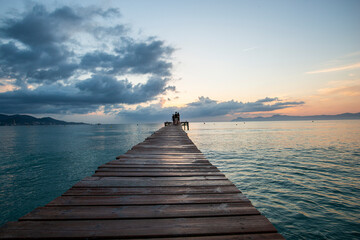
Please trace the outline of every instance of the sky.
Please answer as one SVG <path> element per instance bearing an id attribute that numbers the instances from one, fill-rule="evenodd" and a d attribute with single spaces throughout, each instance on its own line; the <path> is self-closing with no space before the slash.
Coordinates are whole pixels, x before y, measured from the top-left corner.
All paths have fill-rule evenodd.
<path id="1" fill-rule="evenodd" d="M 309 115 L 351 113 L 360 112 L 360 13 L 360 1 L 354 0 L 282 1 L 208 0 L 186 1 L 138 0 L 106 1 L 34 1 L 0 0 L 1 7 L 0 14 L 0 114 L 27 114 L 39 117 L 50 116 L 63 120 L 96 123 L 162 122 L 171 119 L 172 113 L 179 110 L 182 120 L 195 121 L 226 121 L 241 117 L 271 116 L 275 114 L 294 115 Z"/>

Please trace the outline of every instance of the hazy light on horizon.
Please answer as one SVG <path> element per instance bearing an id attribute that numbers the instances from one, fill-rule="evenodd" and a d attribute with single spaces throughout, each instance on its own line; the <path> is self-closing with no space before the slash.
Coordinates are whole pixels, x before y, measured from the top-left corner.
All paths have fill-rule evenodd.
<path id="1" fill-rule="evenodd" d="M 17 23 L 18 29 L 5 20 L 0 27 L 0 64 L 4 66 L 0 78 L 0 108 L 5 114 L 10 112 L 37 114 L 66 114 L 66 118 L 91 115 L 111 119 L 115 122 L 124 121 L 138 111 L 151 110 L 155 120 L 173 109 L 183 109 L 196 102 L 202 96 L 218 103 L 204 106 L 204 118 L 212 116 L 216 119 L 231 119 L 239 115 L 266 115 L 274 113 L 297 115 L 355 112 L 360 112 L 359 82 L 360 76 L 360 1 L 318 1 L 314 2 L 294 1 L 192 1 L 175 2 L 155 1 L 117 1 L 113 2 L 85 1 L 37 1 L 30 3 L 19 1 L 3 1 L 2 17 Z M 254 104 L 265 97 L 279 99 L 285 102 L 301 103 L 267 111 L 258 111 L 237 108 L 226 111 L 231 102 Z M 44 62 L 41 58 L 26 62 L 24 49 L 42 49 L 44 57 L 48 52 L 39 39 L 37 44 L 30 39 L 42 31 L 51 42 L 45 43 L 57 50 L 58 60 L 54 57 Z M 48 17 L 36 17 L 37 12 L 30 10 L 37 4 L 43 7 Z M 26 66 L 33 66 L 31 75 L 24 75 Z M 28 38 L 22 38 L 21 29 L 27 29 Z M 32 28 L 32 20 L 44 28 Z M 16 78 L 15 82 L 7 81 L 9 77 Z M 330 86 L 333 81 L 338 81 L 337 86 Z M 52 33 L 59 25 L 61 30 Z M 17 62 L 27 63 L 21 66 Z"/>

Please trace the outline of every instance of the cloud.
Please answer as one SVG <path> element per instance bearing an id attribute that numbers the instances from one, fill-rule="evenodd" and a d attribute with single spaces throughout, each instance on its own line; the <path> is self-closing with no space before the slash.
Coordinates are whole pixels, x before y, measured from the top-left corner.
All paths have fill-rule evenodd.
<path id="1" fill-rule="evenodd" d="M 261 47 L 255 46 L 257 47 L 251 47 L 243 49 L 241 50 L 244 52 L 252 51 L 257 49 Z"/>
<path id="2" fill-rule="evenodd" d="M 113 49 L 117 52 L 112 54 L 96 51 L 91 53 L 87 53 L 82 59 L 80 64 L 81 68 L 88 70 L 98 67 L 102 68 L 101 72 L 109 74 L 153 74 L 161 76 L 169 76 L 171 75 L 170 71 L 172 67 L 172 63 L 165 61 L 173 53 L 173 48 L 164 46 L 164 41 L 154 40 L 150 40 L 150 41 L 138 43 L 132 42 L 127 42 L 125 47 Z"/>
<path id="3" fill-rule="evenodd" d="M 301 101 L 297 102 L 293 101 L 282 101 L 277 98 L 266 98 L 258 100 L 254 102 L 247 102 L 245 103 L 233 100 L 224 102 L 220 102 L 203 96 L 196 101 L 192 102 L 181 108 L 171 107 L 163 108 L 161 104 L 154 104 L 145 107 L 139 106 L 135 109 L 123 109 L 117 114 L 123 119 L 127 121 L 137 121 L 146 119 L 148 121 L 160 121 L 169 118 L 173 112 L 178 111 L 180 112 L 182 116 L 189 120 L 192 119 L 200 119 L 204 120 L 210 117 L 222 117 L 228 115 L 232 115 L 236 113 L 263 112 L 269 112 L 280 109 L 295 107 L 305 103 Z M 274 102 L 275 103 L 267 104 L 270 102 Z"/>
<path id="4" fill-rule="evenodd" d="M 1 79 L 0 77 L 0 93 L 5 92 L 12 91 L 17 89 L 17 87 L 12 84 L 13 80 L 11 79 Z"/>
<path id="5" fill-rule="evenodd" d="M 169 107 L 163 108 L 161 104 L 161 103 L 157 104 L 152 104 L 148 106 L 144 107 L 140 105 L 135 108 L 137 109 L 122 109 L 122 110 L 118 112 L 118 115 L 123 121 L 128 122 L 140 121 L 143 122 L 156 122 L 163 121 L 170 118 L 173 113 L 178 110 L 177 108 L 173 107 Z"/>
<path id="6" fill-rule="evenodd" d="M 86 113 L 97 110 L 102 106 L 109 110 L 112 105 L 144 103 L 152 100 L 169 90 L 174 91 L 176 87 L 167 85 L 171 78 L 172 65 L 171 58 L 174 49 L 155 37 L 148 37 L 141 39 L 136 39 L 131 36 L 131 30 L 127 25 L 119 23 L 120 11 L 114 8 L 104 9 L 98 7 L 74 8 L 66 6 L 49 11 L 42 5 L 37 4 L 31 9 L 16 16 L 7 16 L 0 27 L 0 78 L 7 79 L 15 79 L 12 87 L 0 94 L 0 108 L 3 113 Z M 131 76 L 140 76 L 147 80 L 143 83 L 135 84 L 131 83 Z"/>
<path id="7" fill-rule="evenodd" d="M 259 103 L 270 102 L 278 101 L 279 99 L 277 97 L 273 98 L 266 97 L 266 98 L 258 100 L 257 102 Z"/>
<path id="8" fill-rule="evenodd" d="M 0 63 L 1 65 L 0 76 L 5 77 L 16 78 L 19 85 L 30 83 L 43 83 L 41 82 L 51 83 L 62 79 L 66 79 L 71 76 L 76 68 L 75 63 L 69 59 L 74 56 L 71 51 L 65 46 L 66 41 L 69 40 L 72 30 L 80 25 L 82 18 L 76 15 L 72 9 L 65 7 L 56 10 L 50 13 L 41 5 L 35 5 L 31 11 L 18 18 L 8 18 L 4 21 L 4 25 L 0 29 L 1 42 L 0 49 Z"/>
<path id="9" fill-rule="evenodd" d="M 0 93 L 0 101 L 1 111 L 5 113 L 60 113 L 66 114 L 69 113 L 89 113 L 98 110 L 100 106 L 106 105 L 111 106 L 125 103 L 128 104 L 135 104 L 145 102 L 150 100 L 154 100 L 156 96 L 167 91 L 166 87 L 167 79 L 153 77 L 149 78 L 146 83 L 134 85 L 127 80 L 120 80 L 104 75 L 93 75 L 92 77 L 72 85 L 65 86 L 60 84 L 44 85 L 33 90 L 23 88 L 8 92 Z M 110 113 L 110 108 L 106 110 Z"/>
<path id="10" fill-rule="evenodd" d="M 360 96 L 360 80 L 356 80 L 350 81 L 352 80 L 348 81 L 334 81 L 327 83 L 331 86 L 324 88 L 318 90 L 318 91 L 320 95 L 329 97 L 333 97 L 337 95 L 342 96 L 351 97 Z"/>
<path id="11" fill-rule="evenodd" d="M 313 71 L 307 72 L 305 73 L 309 74 L 313 74 L 324 73 L 340 71 L 349 70 L 353 69 L 360 68 L 360 63 L 354 63 L 356 64 L 352 64 L 344 66 L 332 68 L 325 69 Z"/>

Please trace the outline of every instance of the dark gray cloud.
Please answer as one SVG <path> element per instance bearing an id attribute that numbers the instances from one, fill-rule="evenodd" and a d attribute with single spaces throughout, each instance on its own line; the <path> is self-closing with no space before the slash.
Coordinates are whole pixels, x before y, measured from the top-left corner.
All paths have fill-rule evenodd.
<path id="1" fill-rule="evenodd" d="M 4 24 L 0 29 L 1 35 L 10 39 L 18 41 L 33 49 L 38 47 L 42 49 L 48 46 L 65 41 L 70 37 L 69 33 L 69 28 L 72 29 L 80 24 L 82 20 L 81 16 L 76 15 L 72 9 L 68 7 L 64 7 L 49 13 L 42 5 L 36 5 L 28 12 L 18 18 L 19 17 L 8 18 L 4 20 Z"/>
<path id="2" fill-rule="evenodd" d="M 282 109 L 304 104 L 303 100 L 298 102 L 292 101 L 281 101 L 280 99 L 276 98 L 265 98 L 255 101 L 256 102 L 251 102 L 243 103 L 241 110 L 243 112 L 267 112 Z M 269 102 L 275 102 L 270 104 Z M 268 103 L 269 104 L 264 104 L 264 103 Z"/>
<path id="3" fill-rule="evenodd" d="M 128 103 L 133 104 L 140 103 L 155 99 L 157 95 L 166 91 L 167 79 L 153 77 L 143 84 L 133 84 L 127 80 L 119 80 L 105 75 L 95 75 L 90 78 L 72 85 L 65 86 L 60 84 L 44 85 L 32 90 L 23 88 L 13 91 L 6 92 L 0 94 L 0 100 L 1 112 L 8 113 L 63 113 L 88 113 L 98 110 L 100 106 L 116 106 L 120 103 Z M 110 113 L 110 108 L 106 110 Z"/>
<path id="4" fill-rule="evenodd" d="M 153 77 L 149 79 L 146 83 L 134 85 L 127 80 L 117 80 L 108 76 L 96 75 L 91 78 L 80 82 L 76 84 L 76 88 L 80 89 L 79 94 L 82 96 L 89 97 L 88 101 L 91 102 L 104 105 L 105 104 L 127 103 L 132 104 L 140 103 L 152 100 L 158 95 L 166 91 L 166 87 L 167 79 Z"/>
<path id="5" fill-rule="evenodd" d="M 259 103 L 269 102 L 278 101 L 279 99 L 277 97 L 273 98 L 266 97 L 266 98 L 255 101 Z"/>
<path id="6" fill-rule="evenodd" d="M 128 33 L 129 31 L 129 30 L 126 26 L 122 25 L 114 25 L 116 26 L 106 27 L 94 27 L 93 30 L 94 37 L 99 41 L 103 41 L 106 37 L 111 36 L 122 36 Z"/>
<path id="7" fill-rule="evenodd" d="M 77 67 L 71 59 L 74 55 L 65 45 L 66 41 L 70 39 L 71 30 L 78 26 L 82 21 L 81 17 L 76 15 L 72 9 L 65 7 L 56 10 L 50 13 L 41 5 L 35 5 L 32 10 L 19 17 L 7 18 L 0 28 L 1 43 L 0 48 L 0 65 L 1 63 L 0 77 L 16 78 L 18 85 L 22 86 L 28 83 L 51 83 L 61 79 L 65 80 L 71 76 Z"/>
<path id="8" fill-rule="evenodd" d="M 228 114 L 256 112 L 270 112 L 275 110 L 293 107 L 304 104 L 302 101 L 297 102 L 291 101 L 282 101 L 277 98 L 266 98 L 258 100 L 254 102 L 246 102 L 246 103 L 230 100 L 232 101 L 220 102 L 202 96 L 196 101 L 188 104 L 182 108 L 169 107 L 167 108 L 162 108 L 160 104 L 154 104 L 147 107 L 138 107 L 134 110 L 121 110 L 118 114 L 120 117 L 128 121 L 136 121 L 143 120 L 145 115 L 150 121 L 156 121 L 168 119 L 175 110 L 180 112 L 182 116 L 188 120 L 195 119 L 200 119 L 205 120 L 210 117 L 217 117 L 224 116 Z"/>
<path id="9" fill-rule="evenodd" d="M 170 120 L 171 118 L 171 113 L 172 115 L 175 111 L 182 110 L 174 107 L 168 107 L 164 108 L 159 104 L 152 104 L 149 106 L 144 107 L 139 105 L 136 109 L 132 110 L 126 109 L 121 109 L 118 113 L 118 115 L 123 121 L 128 122 L 162 122 L 166 120 Z"/>
<path id="10" fill-rule="evenodd" d="M 167 60 L 174 50 L 170 47 L 165 46 L 163 41 L 155 40 L 150 40 L 150 41 L 138 43 L 134 42 L 127 42 L 125 48 L 115 48 L 116 54 L 111 54 L 98 51 L 88 53 L 82 58 L 80 66 L 84 69 L 90 70 L 96 67 L 101 67 L 103 73 L 112 74 L 153 74 L 161 76 L 169 76 L 171 75 L 170 71 L 172 67 L 172 63 L 168 62 Z"/>
<path id="11" fill-rule="evenodd" d="M 143 103 L 154 99 L 168 90 L 175 91 L 174 86 L 167 85 L 171 76 L 172 64 L 170 60 L 174 49 L 155 37 L 138 40 L 130 35 L 131 29 L 117 21 L 120 15 L 119 10 L 114 8 L 102 9 L 97 7 L 73 8 L 66 6 L 49 11 L 43 5 L 35 5 L 32 9 L 16 16 L 9 16 L 3 19 L 0 29 L 0 78 L 9 79 L 15 79 L 14 85 L 19 88 L 14 91 L 0 93 L 0 108 L 2 113 L 69 113 L 90 112 L 97 109 L 101 106 L 109 104 L 106 108 L 113 105 Z M 148 81 L 141 84 L 134 84 L 128 80 L 122 80 L 124 75 L 129 76 L 134 75 L 141 76 Z M 78 80 L 83 76 L 92 76 L 84 80 Z"/>

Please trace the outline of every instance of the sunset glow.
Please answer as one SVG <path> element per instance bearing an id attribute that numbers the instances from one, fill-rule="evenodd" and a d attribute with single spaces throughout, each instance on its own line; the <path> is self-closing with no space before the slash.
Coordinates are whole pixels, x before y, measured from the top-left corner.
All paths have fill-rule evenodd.
<path id="1" fill-rule="evenodd" d="M 215 121 L 232 120 L 239 116 L 306 115 L 352 113 L 360 112 L 360 3 L 356 1 L 317 1 L 313 2 L 293 1 L 186 1 L 182 2 L 164 1 L 78 1 L 65 1 L 2 1 L 0 35 L 0 112 L 6 114 L 29 114 L 39 116 L 52 116 L 66 120 L 100 121 L 110 123 L 143 122 L 141 114 L 150 113 L 148 121 L 159 121 L 176 110 L 184 112 L 186 119 L 200 121 L 208 118 Z M 272 103 L 265 99 L 277 99 Z"/>

